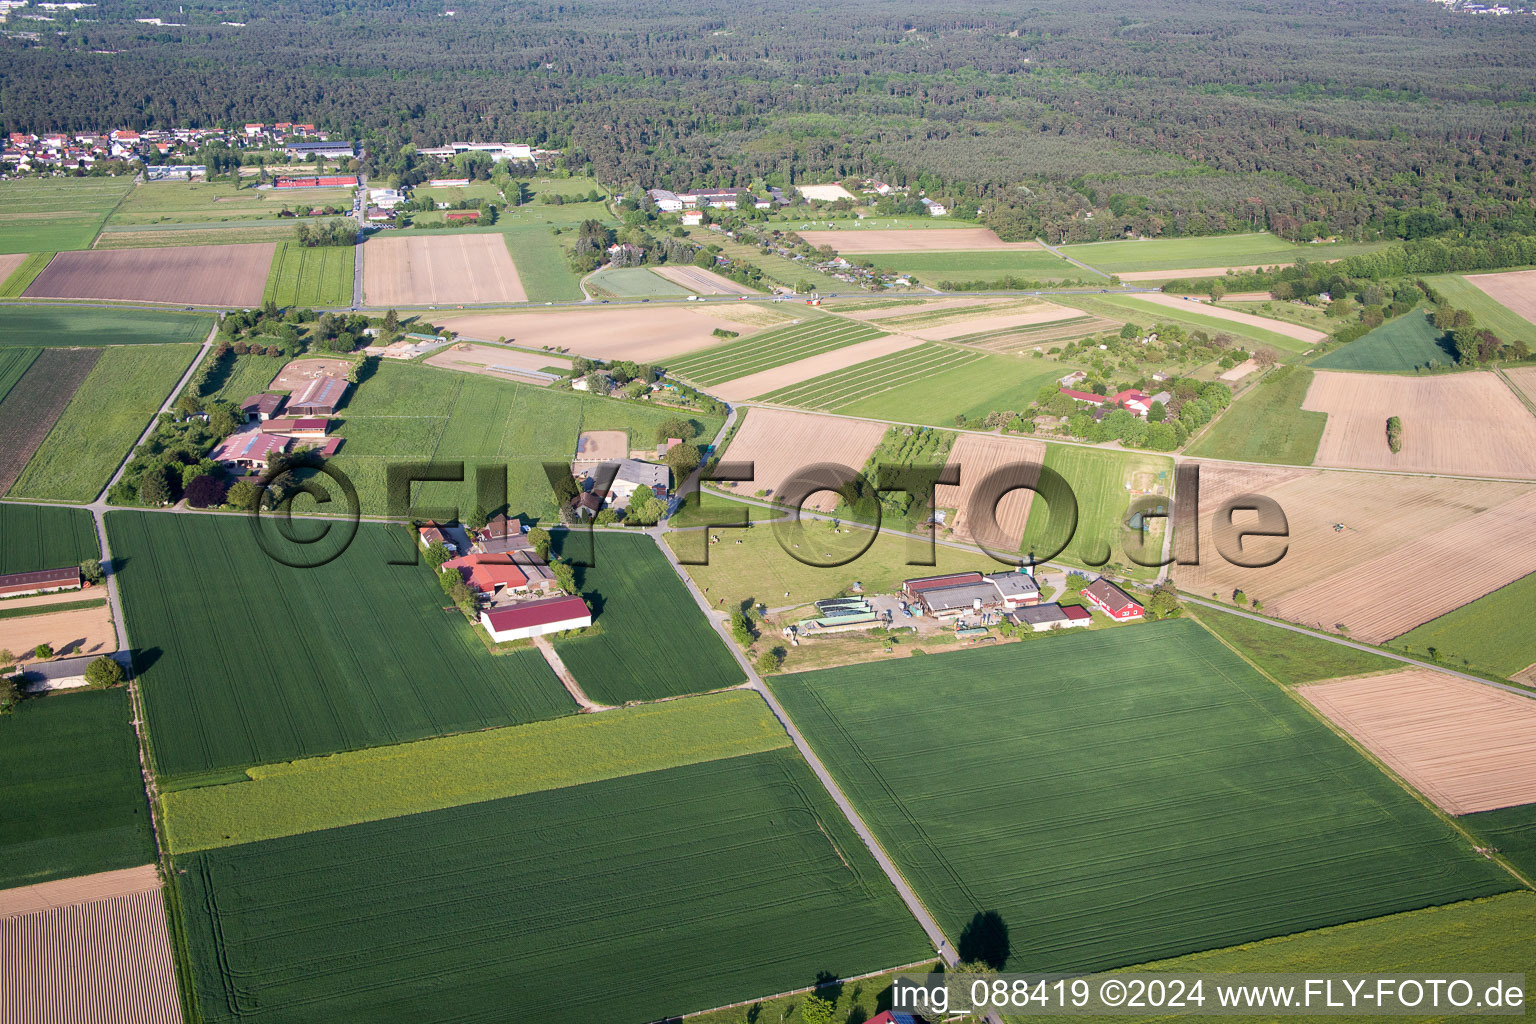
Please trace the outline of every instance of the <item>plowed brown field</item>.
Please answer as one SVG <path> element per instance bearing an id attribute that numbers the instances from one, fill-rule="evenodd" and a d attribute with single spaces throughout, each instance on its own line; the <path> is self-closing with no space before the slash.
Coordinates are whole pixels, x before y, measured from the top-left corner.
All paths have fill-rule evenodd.
<path id="1" fill-rule="evenodd" d="M 1380 643 L 1536 570 L 1536 487 L 1525 484 L 1279 468 L 1235 467 L 1204 463 L 1201 476 L 1200 565 L 1171 567 L 1177 585 L 1199 596 L 1229 596 L 1234 588 L 1262 601 L 1266 613 L 1327 630 L 1343 625 L 1357 638 Z M 1212 520 L 1226 498 L 1243 493 L 1257 493 L 1277 501 L 1289 520 L 1288 550 L 1278 563 L 1265 569 L 1230 565 L 1216 550 Z M 1248 540 L 1247 551 L 1261 553 L 1277 551 L 1277 541 Z M 1252 520 L 1239 516 L 1238 525 Z"/>
<path id="2" fill-rule="evenodd" d="M 663 266 L 650 268 L 656 273 L 667 280 L 704 295 L 750 295 L 759 294 L 756 290 L 731 280 L 721 275 L 702 268 L 687 266 Z"/>
<path id="3" fill-rule="evenodd" d="M 1536 802 L 1536 699 L 1429 670 L 1413 670 L 1298 688 L 1304 697 L 1443 810 L 1458 815 Z"/>
<path id="4" fill-rule="evenodd" d="M 973 541 L 995 551 L 1017 552 L 1021 545 L 1033 492 L 1025 490 L 1011 491 L 997 505 L 994 525 L 983 512 L 979 517 L 970 515 L 968 507 L 980 484 L 994 472 L 1009 466 L 1008 483 L 1029 486 L 1036 482 L 1046 449 L 1041 442 L 1006 437 L 962 434 L 952 447 L 948 462 L 961 467 L 960 485 L 936 488 L 935 501 L 937 507 L 958 510 L 950 525 L 958 538 Z"/>
<path id="5" fill-rule="evenodd" d="M 833 462 L 860 471 L 886 432 L 884 424 L 812 414 L 771 409 L 754 408 L 750 412 L 723 456 L 729 462 L 755 461 L 755 480 L 736 484 L 736 492 L 749 496 L 765 490 L 768 497 L 776 497 L 784 481 L 801 469 L 823 462 Z M 829 492 L 819 492 L 805 502 L 804 508 L 829 513 L 836 507 L 837 497 Z"/>
<path id="6" fill-rule="evenodd" d="M 1464 278 L 1499 303 L 1532 323 L 1536 323 L 1536 269 L 1494 274 L 1471 275 Z"/>
<path id="7" fill-rule="evenodd" d="M 1314 465 L 1536 479 L 1536 418 L 1494 372 L 1477 372 L 1421 378 L 1317 371 L 1302 407 L 1306 410 L 1328 413 Z M 1393 415 L 1401 418 L 1403 431 L 1402 451 L 1392 454 L 1386 441 L 1386 420 Z"/>
<path id="8" fill-rule="evenodd" d="M 50 645 L 58 656 L 79 656 L 104 654 L 116 650 L 117 644 L 108 605 L 93 608 L 65 611 L 50 611 L 45 607 L 36 609 L 39 613 L 0 619 L 0 649 L 16 652 L 30 651 L 43 642 Z M 76 594 L 76 600 L 87 599 Z"/>
<path id="9" fill-rule="evenodd" d="M 362 249 L 364 296 L 369 305 L 400 306 L 466 303 L 523 302 L 527 297 L 502 234 L 464 234 L 374 238 Z"/>
<path id="10" fill-rule="evenodd" d="M 57 253 L 24 293 L 25 297 L 135 301 L 198 305 L 259 307 L 277 243 L 268 242 L 209 246 L 192 246 L 64 252 Z"/>
<path id="11" fill-rule="evenodd" d="M 101 355 L 102 349 L 76 349 L 48 348 L 43 350 L 0 404 L 0 495 L 8 491 L 51 429 Z"/>
<path id="12" fill-rule="evenodd" d="M 555 312 L 538 311 L 491 314 L 462 314 L 441 319 L 438 324 L 467 338 L 492 339 L 502 337 L 528 348 L 568 349 L 573 353 L 606 360 L 627 359 L 642 363 L 658 361 L 722 342 L 710 333 L 717 328 L 735 331 L 745 336 L 754 332 L 752 328 L 732 319 L 710 315 L 708 303 L 677 306 L 654 306 L 639 308 L 578 308 Z"/>

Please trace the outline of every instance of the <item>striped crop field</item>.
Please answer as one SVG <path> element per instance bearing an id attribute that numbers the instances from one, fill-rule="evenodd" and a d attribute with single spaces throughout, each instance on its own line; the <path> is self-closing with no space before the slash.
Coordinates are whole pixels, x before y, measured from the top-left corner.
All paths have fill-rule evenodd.
<path id="1" fill-rule="evenodd" d="M 279 245 L 270 269 L 263 299 L 274 301 L 280 306 L 338 306 L 351 304 L 354 280 L 355 248 L 350 246 L 306 247 L 293 242 L 286 242 Z"/>
<path id="2" fill-rule="evenodd" d="M 943 371 L 954 369 L 984 358 L 983 353 L 967 351 L 948 344 L 926 343 L 888 357 L 872 360 L 762 395 L 762 401 L 810 409 L 834 411 L 881 393 Z"/>
<path id="3" fill-rule="evenodd" d="M 688 355 L 673 361 L 668 366 L 669 372 L 706 387 L 854 344 L 883 337 L 885 332 L 869 324 L 837 317 L 820 315 L 798 323 Z"/>
<path id="4" fill-rule="evenodd" d="M 948 339 L 953 342 L 991 351 L 1010 351 L 1022 346 L 1034 346 L 1054 342 L 1063 342 L 1102 332 L 1119 330 L 1120 322 L 1089 314 L 1064 319 L 995 329 Z"/>

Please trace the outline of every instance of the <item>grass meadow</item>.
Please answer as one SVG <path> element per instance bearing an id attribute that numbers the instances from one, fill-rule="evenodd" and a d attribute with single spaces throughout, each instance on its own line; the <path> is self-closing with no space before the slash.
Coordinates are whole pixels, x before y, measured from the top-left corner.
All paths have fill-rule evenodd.
<path id="1" fill-rule="evenodd" d="M 986 911 L 1000 917 L 1007 938 L 990 949 L 1011 970 L 1085 973 L 1511 890 L 1517 883 L 1279 688 L 1266 680 L 1194 622 L 1174 620 L 1050 637 L 1030 645 L 1026 672 L 1012 647 L 981 649 L 772 678 L 769 684 L 952 941 Z"/>
<path id="2" fill-rule="evenodd" d="M 106 517 L 114 556 L 119 559 L 127 630 L 140 674 L 157 770 L 172 779 L 372 746 L 552 718 L 576 709 L 536 651 L 489 657 L 461 615 L 448 605 L 429 567 L 393 564 L 417 550 L 405 527 L 362 523 L 346 552 L 319 568 L 291 568 L 259 547 L 251 522 L 243 517 L 182 516 L 114 511 Z M 304 546 L 284 544 L 271 524 L 262 529 L 279 555 L 290 559 L 311 554 Z M 342 529 L 327 522 L 317 530 Z"/>
<path id="3" fill-rule="evenodd" d="M 1302 259 L 1314 261 L 1339 259 L 1380 248 L 1389 243 L 1346 243 L 1318 245 L 1292 243 L 1265 232 L 1244 234 L 1178 238 L 1126 240 L 1061 246 L 1062 253 L 1109 273 L 1138 272 L 1236 266 L 1290 264 Z"/>
<path id="4" fill-rule="evenodd" d="M 667 366 L 668 372 L 707 387 L 787 364 L 816 355 L 885 336 L 885 332 L 869 324 L 842 318 L 813 314 L 802 321 L 756 334 L 749 338 L 711 347 L 670 360 Z"/>
<path id="5" fill-rule="evenodd" d="M 209 1024 L 260 1019 L 324 1020 L 338 1024 L 394 1020 L 536 1019 L 545 1022 L 652 1021 L 812 984 L 821 970 L 849 976 L 912 962 L 932 953 L 924 936 L 857 837 L 796 752 L 787 749 L 721 759 L 176 858 L 196 1002 Z"/>
<path id="6" fill-rule="evenodd" d="M 660 297 L 677 298 L 695 294 L 689 289 L 666 279 L 644 267 L 629 267 L 602 271 L 587 280 L 587 289 L 599 295 L 622 299 L 641 297 Z"/>
<path id="7" fill-rule="evenodd" d="M 986 250 L 955 252 L 917 252 L 859 255 L 850 257 L 859 262 L 867 261 L 878 267 L 914 276 L 923 285 L 938 286 L 943 282 L 963 283 L 996 281 L 1009 277 L 1028 281 L 1099 280 L 1096 275 L 1043 250 Z"/>
<path id="8" fill-rule="evenodd" d="M 1536 575 L 1528 575 L 1461 607 L 1429 621 L 1391 640 L 1389 645 L 1422 658 L 1433 648 L 1437 660 L 1455 668 L 1467 668 L 1500 676 L 1511 676 L 1536 663 L 1536 636 L 1529 627 L 1528 611 L 1536 597 Z"/>
<path id="9" fill-rule="evenodd" d="M 0 402 L 6 396 L 28 370 L 41 352 L 41 349 L 16 346 L 0 348 Z"/>
<path id="10" fill-rule="evenodd" d="M 1282 684 L 1293 685 L 1400 668 L 1402 664 L 1372 653 L 1357 650 L 1234 615 L 1200 607 L 1190 609 L 1189 613 L 1221 639 L 1225 641 Z"/>
<path id="11" fill-rule="evenodd" d="M 1295 366 L 1282 366 L 1270 371 L 1240 397 L 1185 450 L 1187 455 L 1199 457 L 1292 465 L 1311 465 L 1328 416 L 1324 412 L 1304 411 L 1301 407 L 1313 378 L 1313 370 Z"/>
<path id="12" fill-rule="evenodd" d="M 591 606 L 597 634 L 557 642 L 558 653 L 588 696 L 606 705 L 655 699 L 734 686 L 745 681 L 744 674 L 662 552 L 648 536 L 593 531 L 590 548 L 586 531 L 556 531 L 552 535 L 556 552 L 574 560 L 587 560 L 596 564 L 576 569 L 578 590 Z"/>
<path id="13" fill-rule="evenodd" d="M 1021 549 L 1043 559 L 1052 551 L 1066 545 L 1053 559 L 1079 566 L 1100 567 L 1107 563 L 1123 565 L 1132 579 L 1152 579 L 1158 570 L 1133 564 L 1124 553 L 1125 522 L 1130 509 L 1133 487 L 1142 492 L 1158 485 L 1165 495 L 1172 488 L 1173 460 L 1161 455 L 1054 444 L 1047 447 L 1044 466 L 1060 474 L 1073 489 L 1078 508 L 1076 528 L 1069 540 L 1065 533 L 1065 520 L 1058 526 L 1043 499 L 1031 505 Z M 1147 543 L 1152 550 L 1160 550 L 1161 527 L 1151 529 Z"/>
<path id="14" fill-rule="evenodd" d="M 270 269 L 263 301 L 274 301 L 281 307 L 335 307 L 352 305 L 356 249 L 350 246 L 328 247 L 304 247 L 295 242 L 285 242 L 279 246 Z"/>
<path id="15" fill-rule="evenodd" d="M 576 300 L 583 298 L 578 275 L 569 267 L 564 248 L 547 224 L 514 224 L 503 231 L 521 282 L 530 302 Z"/>
<path id="16" fill-rule="evenodd" d="M 201 343 L 215 324 L 212 314 L 118 308 L 73 308 L 17 307 L 7 309 L 0 319 L 0 346 L 19 345 L 34 347 L 103 347 L 136 344 Z"/>
<path id="17" fill-rule="evenodd" d="M 99 495 L 197 354 L 197 348 L 191 345 L 110 347 L 106 349 L 10 490 L 11 497 L 88 503 Z"/>
<path id="18" fill-rule="evenodd" d="M 1480 289 L 1466 277 L 1459 275 L 1435 275 L 1426 279 L 1439 295 L 1445 305 L 1471 311 L 1477 326 L 1491 330 L 1507 343 L 1522 339 L 1530 348 L 1536 349 L 1536 325 L 1499 303 Z"/>
<path id="19" fill-rule="evenodd" d="M 1444 333 L 1435 327 L 1424 310 L 1416 309 L 1403 316 L 1385 323 L 1352 342 L 1311 361 L 1309 365 L 1318 369 L 1407 373 L 1425 366 L 1445 368 L 1455 364 L 1455 348 Z"/>
<path id="20" fill-rule="evenodd" d="M 259 189 L 254 181 L 237 186 L 229 181 L 201 182 L 143 182 L 132 189 L 107 222 L 109 227 L 119 228 L 174 224 L 198 226 L 228 222 L 275 219 L 283 209 L 306 212 L 313 208 L 331 206 L 350 212 L 353 190 L 348 188 L 285 190 Z M 285 226 L 291 236 L 294 222 L 289 220 Z"/>
<path id="21" fill-rule="evenodd" d="M 1461 824 L 1486 841 L 1487 845 L 1496 850 L 1528 878 L 1536 878 L 1536 804 L 1527 804 L 1463 816 L 1458 820 Z"/>
<path id="22" fill-rule="evenodd" d="M 0 182 L 0 253 L 35 253 L 88 249 L 108 216 L 133 186 L 130 178 L 90 177 L 86 178 L 36 178 Z"/>
<path id="23" fill-rule="evenodd" d="M 100 551 L 91 514 L 82 509 L 0 502 L 0 574 L 36 571 L 74 566 L 87 559 L 100 558 Z"/>
<path id="24" fill-rule="evenodd" d="M 8 779 L 0 840 L 0 889 L 154 863 L 156 852 L 127 691 L 121 688 L 60 694 L 24 700 L 12 715 L 0 716 L 0 778 Z"/>

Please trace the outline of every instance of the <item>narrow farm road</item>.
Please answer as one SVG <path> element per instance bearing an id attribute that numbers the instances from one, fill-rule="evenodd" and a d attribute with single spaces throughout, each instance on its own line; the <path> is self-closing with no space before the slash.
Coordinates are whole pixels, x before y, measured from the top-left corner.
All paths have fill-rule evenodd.
<path id="1" fill-rule="evenodd" d="M 533 637 L 533 644 L 583 712 L 595 713 L 614 709 L 613 706 L 598 704 L 590 699 L 565 664 L 546 636 Z"/>
<path id="2" fill-rule="evenodd" d="M 1075 258 L 1062 253 L 1057 247 L 1053 247 L 1037 236 L 1036 241 L 1045 249 L 1060 258 L 1094 274 L 1109 279 L 1110 275 Z"/>

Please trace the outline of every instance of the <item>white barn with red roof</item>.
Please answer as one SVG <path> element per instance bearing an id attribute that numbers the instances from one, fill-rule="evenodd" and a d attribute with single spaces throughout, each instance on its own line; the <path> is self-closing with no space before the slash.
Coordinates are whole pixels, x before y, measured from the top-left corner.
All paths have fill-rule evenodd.
<path id="1" fill-rule="evenodd" d="M 584 600 L 577 596 L 561 596 L 517 603 L 482 611 L 479 619 L 494 641 L 498 643 L 591 626 L 591 614 Z"/>

